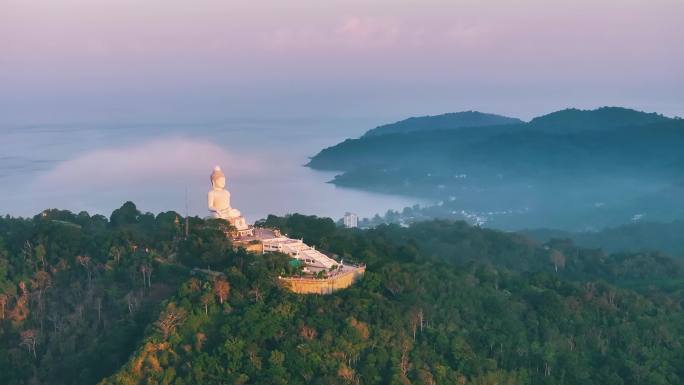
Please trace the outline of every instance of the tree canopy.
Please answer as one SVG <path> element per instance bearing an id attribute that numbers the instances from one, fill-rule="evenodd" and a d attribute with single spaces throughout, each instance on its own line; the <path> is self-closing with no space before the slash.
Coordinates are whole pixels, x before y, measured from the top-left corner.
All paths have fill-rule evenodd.
<path id="1" fill-rule="evenodd" d="M 176 213 L 147 214 L 127 204 L 110 218 L 50 209 L 30 219 L 0 217 L 0 384 L 11 384 L 421 384 L 675 384 L 684 379 L 684 315 L 680 264 L 660 253 L 613 253 L 577 247 L 566 239 L 537 244 L 519 235 L 472 227 L 463 222 L 431 221 L 404 227 L 390 224 L 367 230 L 337 228 L 330 219 L 295 214 L 284 217 L 271 216 L 262 222 L 338 255 L 367 263 L 367 272 L 359 283 L 331 295 L 296 295 L 280 286 L 278 276 L 291 267 L 287 256 L 279 254 L 256 255 L 233 246 L 216 223 L 191 217 L 186 237 L 183 219 Z"/>

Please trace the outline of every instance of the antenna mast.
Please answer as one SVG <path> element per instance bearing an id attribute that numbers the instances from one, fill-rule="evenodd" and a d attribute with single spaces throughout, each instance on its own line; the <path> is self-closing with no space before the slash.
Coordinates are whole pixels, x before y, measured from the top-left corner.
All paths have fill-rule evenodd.
<path id="1" fill-rule="evenodd" d="M 187 240 L 189 233 L 189 223 L 188 204 L 188 196 L 187 185 L 185 188 L 185 239 Z"/>

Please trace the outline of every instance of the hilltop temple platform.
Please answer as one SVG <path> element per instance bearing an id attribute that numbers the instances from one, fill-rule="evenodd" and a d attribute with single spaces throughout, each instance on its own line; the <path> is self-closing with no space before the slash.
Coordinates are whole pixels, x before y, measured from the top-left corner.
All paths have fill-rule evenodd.
<path id="1" fill-rule="evenodd" d="M 276 252 L 285 254 L 291 257 L 298 266 L 303 266 L 300 277 L 278 277 L 284 286 L 297 293 L 308 294 L 329 294 L 336 290 L 348 287 L 359 279 L 365 273 L 365 266 L 357 266 L 343 263 L 304 243 L 302 239 L 293 239 L 283 235 L 276 229 L 260 228 L 249 225 L 238 209 L 231 207 L 231 195 L 226 186 L 226 177 L 220 166 L 215 166 L 210 176 L 212 188 L 207 194 L 207 207 L 212 218 L 226 220 L 232 227 L 224 233 L 231 239 L 235 247 L 241 247 L 251 252 L 264 254 Z"/>
<path id="2" fill-rule="evenodd" d="M 338 261 L 318 250 L 306 244 L 300 239 L 293 239 L 283 235 L 278 230 L 263 228 L 254 228 L 253 234 L 231 238 L 237 247 L 242 247 L 249 251 L 262 254 L 273 252 L 283 253 L 299 261 L 304 266 L 302 270 L 304 275 L 300 277 L 279 277 L 280 282 L 291 291 L 302 294 L 330 294 L 335 291 L 349 287 L 360 279 L 365 272 L 365 265 L 354 265 Z"/>

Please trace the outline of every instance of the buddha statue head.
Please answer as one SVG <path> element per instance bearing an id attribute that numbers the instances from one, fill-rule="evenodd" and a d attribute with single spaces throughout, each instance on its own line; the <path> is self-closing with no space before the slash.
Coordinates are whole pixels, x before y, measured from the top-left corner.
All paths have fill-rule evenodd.
<path id="1" fill-rule="evenodd" d="M 215 166 L 213 171 L 210 176 L 210 178 L 212 185 L 214 189 L 224 189 L 226 184 L 226 180 L 225 176 L 220 167 L 221 166 Z"/>

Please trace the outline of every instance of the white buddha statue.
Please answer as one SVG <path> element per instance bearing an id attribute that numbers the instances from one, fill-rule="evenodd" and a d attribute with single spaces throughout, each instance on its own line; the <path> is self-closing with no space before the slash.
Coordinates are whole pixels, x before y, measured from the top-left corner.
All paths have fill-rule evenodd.
<path id="1" fill-rule="evenodd" d="M 226 220 L 232 225 L 239 230 L 244 230 L 248 228 L 245 219 L 241 215 L 240 211 L 231 207 L 230 202 L 230 193 L 225 189 L 226 185 L 226 179 L 224 174 L 219 166 L 216 166 L 211 174 L 210 178 L 212 185 L 212 189 L 208 193 L 208 208 L 214 218 L 217 218 Z"/>

